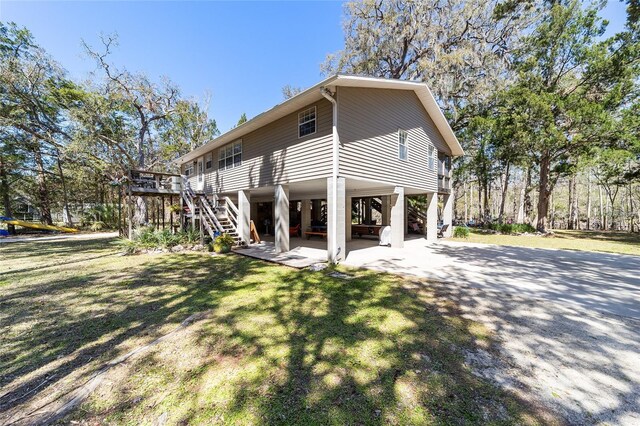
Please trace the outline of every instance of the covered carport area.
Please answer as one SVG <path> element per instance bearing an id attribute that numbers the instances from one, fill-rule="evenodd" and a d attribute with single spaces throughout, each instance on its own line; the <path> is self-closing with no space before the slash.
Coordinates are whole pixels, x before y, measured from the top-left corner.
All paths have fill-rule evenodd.
<path id="1" fill-rule="evenodd" d="M 273 245 L 274 254 L 279 255 L 300 247 L 327 251 L 323 259 L 333 261 L 344 261 L 350 251 L 378 245 L 378 231 L 385 226 L 390 226 L 390 246 L 397 249 L 402 248 L 409 230 L 407 199 L 413 195 L 423 195 L 428 200 L 421 217 L 427 218 L 421 228 L 423 235 L 432 240 L 437 239 L 437 193 L 425 194 L 423 190 L 398 186 L 375 181 L 340 177 L 335 187 L 332 179 L 317 179 L 291 183 L 287 185 L 262 186 L 227 195 L 236 202 L 238 211 L 238 232 L 244 241 L 251 241 L 250 224 L 252 220 L 262 240 Z M 370 210 L 375 202 L 378 216 L 374 222 Z M 362 208 L 370 209 L 363 213 Z"/>

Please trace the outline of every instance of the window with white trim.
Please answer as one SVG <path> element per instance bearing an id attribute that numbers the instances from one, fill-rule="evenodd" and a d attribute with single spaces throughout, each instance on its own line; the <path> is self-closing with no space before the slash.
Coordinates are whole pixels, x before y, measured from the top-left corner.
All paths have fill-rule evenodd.
<path id="1" fill-rule="evenodd" d="M 398 128 L 398 150 L 399 148 L 398 154 L 400 160 L 408 160 L 408 135 L 407 131 Z"/>
<path id="2" fill-rule="evenodd" d="M 313 107 L 306 109 L 298 114 L 298 120 L 299 138 L 316 133 L 316 108 L 314 105 Z"/>
<path id="3" fill-rule="evenodd" d="M 429 170 L 434 171 L 435 171 L 435 156 L 437 155 L 434 146 L 430 145 L 428 151 L 429 156 L 428 157 L 428 164 Z"/>
<path id="4" fill-rule="evenodd" d="M 204 162 L 203 162 L 202 158 L 198 160 L 197 166 L 198 174 L 197 179 L 198 177 L 198 182 L 203 182 L 204 168 Z"/>
<path id="5" fill-rule="evenodd" d="M 184 175 L 188 177 L 190 177 L 193 173 L 193 164 L 194 163 L 190 162 L 184 165 Z"/>
<path id="6" fill-rule="evenodd" d="M 213 166 L 212 157 L 212 153 L 208 153 L 205 157 L 205 168 L 207 169 L 211 169 Z"/>
<path id="7" fill-rule="evenodd" d="M 241 165 L 242 161 L 242 141 L 238 141 L 226 145 L 219 149 L 219 156 L 218 169 L 223 170 L 230 169 Z"/>

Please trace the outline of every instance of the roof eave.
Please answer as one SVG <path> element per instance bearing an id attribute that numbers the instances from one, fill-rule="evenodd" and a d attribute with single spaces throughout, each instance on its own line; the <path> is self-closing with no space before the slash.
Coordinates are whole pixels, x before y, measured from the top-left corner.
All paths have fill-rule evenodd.
<path id="1" fill-rule="evenodd" d="M 220 145 L 236 140 L 257 129 L 290 113 L 289 108 L 304 99 L 321 98 L 318 89 L 324 86 L 349 86 L 356 82 L 361 87 L 399 88 L 410 89 L 415 91 L 423 105 L 451 150 L 452 156 L 464 156 L 464 151 L 426 83 L 415 81 L 409 81 L 339 74 L 335 74 L 264 112 L 184 155 L 174 161 L 177 165 L 181 165 L 206 153 Z"/>

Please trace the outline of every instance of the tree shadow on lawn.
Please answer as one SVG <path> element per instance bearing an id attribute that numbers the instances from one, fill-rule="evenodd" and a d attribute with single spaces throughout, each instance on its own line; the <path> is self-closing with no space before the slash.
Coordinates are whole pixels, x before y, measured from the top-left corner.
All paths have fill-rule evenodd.
<path id="1" fill-rule="evenodd" d="M 359 271 L 351 280 L 331 278 L 322 273 L 281 268 L 269 282 L 254 281 L 253 288 L 245 287 L 241 297 L 234 296 L 233 283 L 226 289 L 226 297 L 220 297 L 211 317 L 197 328 L 187 348 L 183 341 L 184 354 L 175 354 L 177 348 L 158 348 L 129 367 L 136 377 L 114 384 L 108 400 L 95 399 L 83 406 L 76 418 L 93 417 L 117 422 L 132 423 L 167 416 L 169 424 L 223 423 L 228 424 L 436 424 L 521 423 L 554 422 L 553 417 L 540 414 L 517 397 L 476 376 L 465 363 L 465 352 L 492 345 L 482 327 L 461 317 L 455 304 L 435 298 L 431 289 L 392 276 Z M 159 402 L 155 400 L 159 390 L 171 394 Z M 161 389 L 152 385 L 162 383 Z"/>
<path id="2" fill-rule="evenodd" d="M 143 336 L 149 341 L 157 337 L 163 326 L 180 324 L 189 314 L 213 308 L 226 290 L 235 289 L 234 278 L 252 273 L 264 265 L 247 260 L 228 256 L 214 257 L 198 254 L 184 254 L 157 257 L 123 270 L 115 270 L 107 265 L 104 270 L 71 276 L 62 274 L 54 275 L 52 280 L 40 284 L 24 285 L 24 290 L 10 289 L 0 301 L 0 329 L 10 331 L 1 337 L 0 375 L 0 413 L 31 400 L 49 387 L 61 381 L 75 370 L 91 366 L 77 385 L 102 366 L 102 362 L 119 354 L 117 346 L 132 337 Z M 35 273 L 21 274 L 27 276 Z"/>
<path id="3" fill-rule="evenodd" d="M 0 270 L 0 277 L 47 268 L 86 261 L 110 255 L 116 250 L 116 238 L 88 240 L 82 239 L 78 240 L 34 241 L 22 241 L 0 244 L 0 256 L 3 260 L 3 266 Z M 91 253 L 95 256 L 88 257 Z"/>

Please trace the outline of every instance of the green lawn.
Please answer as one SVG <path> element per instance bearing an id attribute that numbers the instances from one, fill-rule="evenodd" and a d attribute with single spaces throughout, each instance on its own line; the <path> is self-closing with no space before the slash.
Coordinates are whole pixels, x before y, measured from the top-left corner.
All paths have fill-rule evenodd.
<path id="1" fill-rule="evenodd" d="M 161 418 L 168 424 L 479 424 L 534 424 L 548 421 L 519 398 L 475 376 L 464 362 L 464 352 L 480 348 L 492 351 L 493 337 L 483 325 L 462 318 L 456 306 L 424 283 L 377 273 L 350 271 L 355 278 L 348 280 L 330 277 L 324 272 L 300 271 L 234 255 L 180 254 L 116 256 L 112 240 L 0 244 L 0 282 L 0 411 L 21 415 L 81 384 L 105 362 L 170 331 L 191 314 L 209 310 L 209 317 L 197 322 L 137 358 L 111 370 L 106 379 L 79 408 L 61 421 L 66 424 L 73 420 L 88 424 L 151 424 Z"/>
<path id="2" fill-rule="evenodd" d="M 527 235 L 509 235 L 493 234 L 470 228 L 471 233 L 468 239 L 453 239 L 476 243 L 543 248 L 606 252 L 623 254 L 640 255 L 640 233 L 633 234 L 622 232 L 576 231 L 562 230 L 555 230 L 553 236 Z"/>

